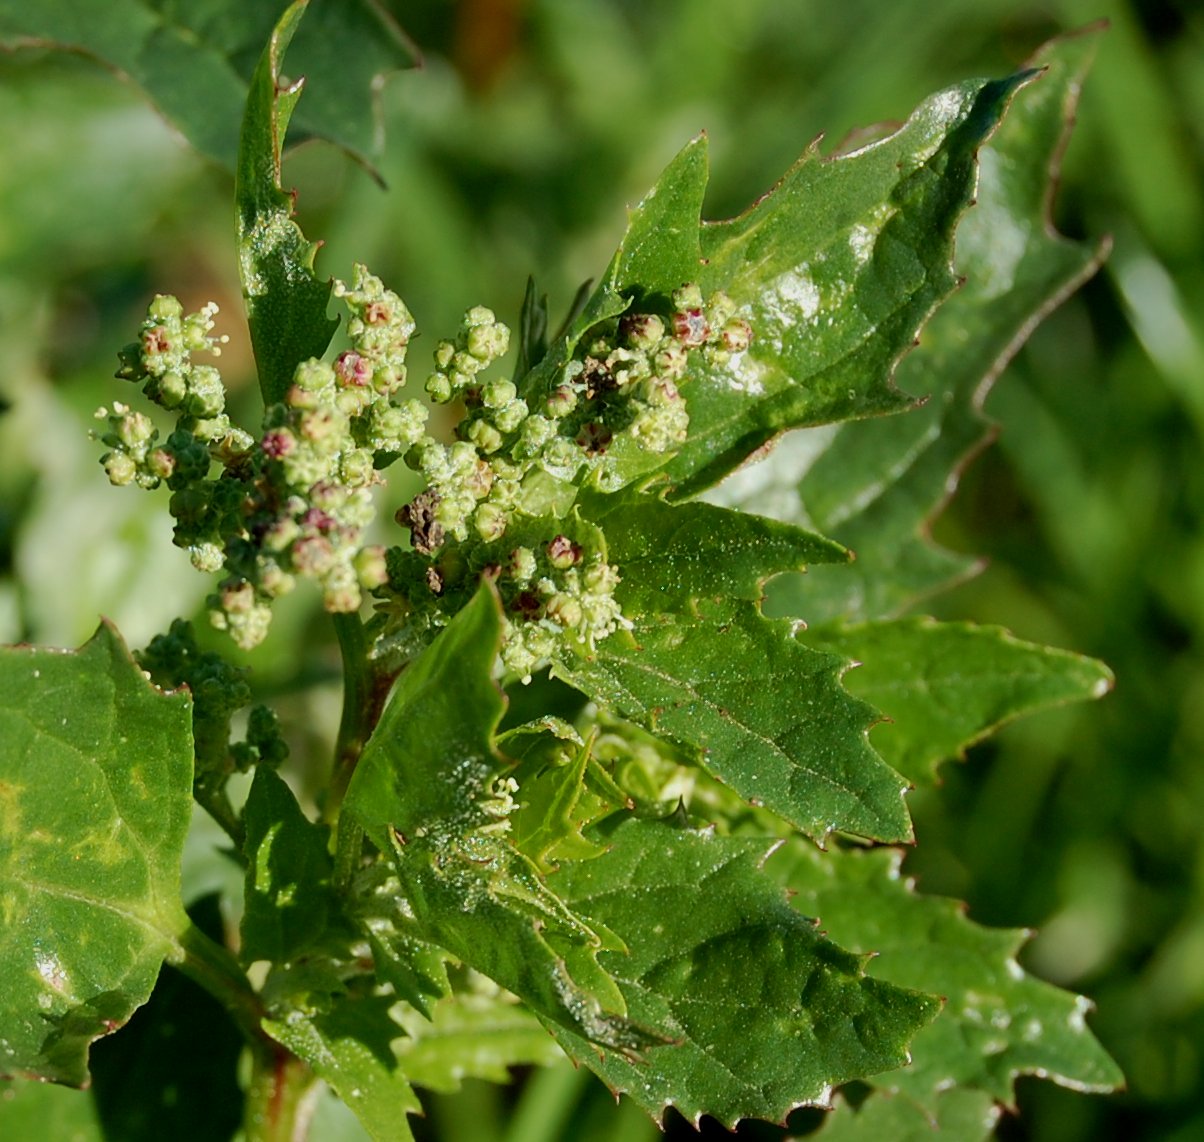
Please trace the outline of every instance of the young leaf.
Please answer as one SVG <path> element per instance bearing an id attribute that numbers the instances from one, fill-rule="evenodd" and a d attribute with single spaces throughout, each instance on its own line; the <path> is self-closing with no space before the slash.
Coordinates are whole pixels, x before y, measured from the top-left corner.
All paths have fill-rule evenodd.
<path id="1" fill-rule="evenodd" d="M 325 316 L 332 284 L 319 281 L 312 266 L 319 245 L 308 241 L 293 218 L 293 198 L 281 186 L 281 153 L 289 121 L 301 93 L 302 79 L 286 86 L 281 75 L 282 59 L 306 9 L 307 0 L 295 0 L 279 19 L 252 77 L 243 120 L 236 176 L 236 196 L 240 274 L 262 397 L 266 406 L 282 400 L 291 383 L 297 363 L 325 352 L 337 323 Z"/>
<path id="2" fill-rule="evenodd" d="M 928 522 L 952 492 L 957 473 L 988 436 L 980 408 L 995 379 L 1039 321 L 1097 269 L 1107 244 L 1071 242 L 1054 232 L 1050 220 L 1051 192 L 1082 82 L 1098 43 L 1097 31 L 1052 41 L 1031 62 L 1045 73 L 1018 92 L 1004 122 L 981 153 L 977 205 L 965 215 L 956 231 L 956 270 L 965 282 L 924 327 L 918 347 L 901 360 L 895 379 L 903 390 L 928 399 L 924 407 L 904 415 L 827 430 L 800 448 L 811 453 L 804 471 L 789 452 L 773 457 L 732 496 L 717 497 L 733 507 L 745 503 L 763 510 L 765 487 L 756 485 L 758 475 L 770 485 L 799 480 L 800 504 L 784 518 L 814 526 L 853 548 L 858 559 L 848 568 L 819 568 L 805 579 L 787 575 L 771 586 L 772 613 L 799 615 L 812 624 L 830 619 L 890 618 L 918 599 L 973 573 L 977 561 L 934 546 L 927 533 Z"/>
<path id="3" fill-rule="evenodd" d="M 258 765 L 243 813 L 246 834 L 244 849 L 247 859 L 245 908 L 241 923 L 241 955 L 245 964 L 260 960 L 290 962 L 324 933 L 333 904 L 331 888 L 332 863 L 327 844 L 327 828 L 307 820 L 285 782 L 270 768 Z"/>
<path id="4" fill-rule="evenodd" d="M 916 895 L 913 884 L 899 875 L 900 852 L 888 850 L 839 850 L 820 853 L 803 842 L 790 841 L 768 870 L 792 891 L 791 903 L 805 915 L 816 916 L 829 936 L 844 946 L 878 953 L 869 965 L 870 975 L 906 987 L 938 991 L 947 998 L 940 1016 L 913 1041 L 911 1066 L 873 1080 L 885 1091 L 902 1092 L 935 1114 L 939 1092 L 955 1087 L 982 1091 L 1001 1103 L 1010 1103 L 1015 1076 L 1036 1073 L 1077 1090 L 1110 1091 L 1122 1083 L 1122 1075 L 1085 1025 L 1089 1001 L 1027 975 L 1014 958 L 1027 936 L 1023 931 L 987 929 L 971 922 L 956 900 Z"/>
<path id="5" fill-rule="evenodd" d="M 191 808 L 192 756 L 190 701 L 186 694 L 164 694 L 150 685 L 112 628 L 104 624 L 77 653 L 4 647 L 0 652 L 0 975 L 5 982 L 0 1000 L 0 1074 L 17 1074 L 80 1086 L 86 1084 L 88 1044 L 123 1025 L 149 995 L 164 959 L 180 956 L 179 938 L 189 923 L 180 903 L 180 864 Z"/>
<path id="6" fill-rule="evenodd" d="M 908 1039 L 938 1011 L 935 998 L 877 983 L 863 974 L 863 960 L 832 945 L 787 905 L 783 894 L 758 868 L 773 843 L 676 828 L 666 823 L 629 819 L 609 835 L 610 849 L 597 859 L 565 866 L 550 881 L 576 909 L 620 934 L 629 952 L 602 954 L 601 959 L 619 982 L 633 1017 L 663 1030 L 674 1042 L 649 1049 L 644 1059 L 633 1062 L 613 1053 L 599 1053 L 579 1036 L 556 1026 L 551 1029 L 567 1052 L 658 1118 L 670 1103 L 692 1121 L 707 1113 L 731 1128 L 744 1116 L 781 1121 L 797 1104 L 826 1102 L 833 1085 L 902 1064 Z"/>
<path id="7" fill-rule="evenodd" d="M 752 803 L 763 805 L 818 840 L 835 830 L 880 840 L 907 839 L 911 826 L 902 798 L 907 784 L 883 763 L 866 742 L 866 734 L 874 719 L 869 708 L 843 691 L 838 660 L 804 646 L 790 622 L 764 620 L 752 604 L 737 604 L 691 619 L 671 614 L 649 615 L 636 621 L 631 632 L 612 635 L 588 658 L 564 658 L 555 665 L 556 673 L 609 709 L 668 740 L 696 751 L 703 768 Z"/>
<path id="8" fill-rule="evenodd" d="M 157 108 L 198 151 L 232 172 L 236 167 L 239 124 L 257 54 L 283 4 L 248 3 L 244 0 L 195 0 L 183 5 L 157 0 L 108 0 L 104 5 L 44 0 L 34 4 L 0 0 L 0 47 L 53 47 L 89 55 L 139 85 Z M 311 0 L 311 13 L 294 46 L 294 66 L 323 92 L 323 98 L 298 117 L 302 137 L 316 136 L 330 140 L 364 162 L 379 149 L 380 122 L 375 96 L 382 76 L 413 64 L 417 53 L 382 7 L 368 0 Z"/>
<path id="9" fill-rule="evenodd" d="M 416 937 L 439 946 L 519 996 L 541 1014 L 611 1046 L 632 1050 L 648 1038 L 623 1018 L 623 997 L 595 960 L 599 949 L 615 944 L 608 932 L 592 930 L 549 890 L 535 864 L 513 847 L 506 837 L 509 794 L 495 783 L 505 766 L 492 745 L 504 698 L 491 678 L 500 638 L 500 612 L 493 590 L 484 585 L 404 675 L 356 769 L 343 808 L 394 863 L 402 895 L 412 909 Z"/>
<path id="10" fill-rule="evenodd" d="M 1103 664 L 1073 653 L 1020 641 L 1002 629 L 920 618 L 853 625 L 810 628 L 804 637 L 809 646 L 855 660 L 861 665 L 844 676 L 848 689 L 886 715 L 890 721 L 873 730 L 873 744 L 885 760 L 912 782 L 932 783 L 939 762 L 964 755 L 963 751 L 1002 724 L 1036 709 L 1102 696 L 1111 686 L 1112 674 Z"/>
<path id="11" fill-rule="evenodd" d="M 409 1142 L 413 1138 L 406 1119 L 409 1113 L 422 1113 L 420 1104 L 398 1062 L 392 1043 L 404 1034 L 387 1012 L 393 997 L 342 997 L 337 998 L 329 1011 L 306 1015 L 297 1010 L 285 1018 L 264 1021 L 264 1031 L 310 1066 L 352 1110 L 375 1142 Z"/>

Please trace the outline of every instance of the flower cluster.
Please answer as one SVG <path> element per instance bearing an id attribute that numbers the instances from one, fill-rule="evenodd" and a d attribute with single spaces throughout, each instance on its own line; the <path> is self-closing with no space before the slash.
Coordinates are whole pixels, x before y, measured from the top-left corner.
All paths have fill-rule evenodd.
<path id="1" fill-rule="evenodd" d="M 406 378 L 405 355 L 415 325 L 402 301 L 359 265 L 351 288 L 338 282 L 335 291 L 351 312 L 348 331 L 351 346 L 332 363 L 316 360 L 301 362 L 283 402 L 267 407 L 259 440 L 233 425 L 225 411 L 225 394 L 217 369 L 191 363 L 194 351 L 218 348 L 211 332 L 215 305 L 185 317 L 177 299 L 160 296 L 152 302 L 138 342 L 123 351 L 120 376 L 141 384 L 150 400 L 179 416 L 176 428 L 161 445 L 148 417 L 121 404 L 99 411 L 111 430 L 100 438 L 111 450 L 101 459 L 114 484 L 168 485 L 177 545 L 187 548 L 198 570 L 226 572 L 210 602 L 211 620 L 244 647 L 255 646 L 268 631 L 272 600 L 292 590 L 299 576 L 318 581 L 327 610 L 344 613 L 359 608 L 364 590 L 376 589 L 385 579 L 384 548 L 364 545 L 363 532 L 375 516 L 371 490 L 380 480 L 376 466 L 408 449 L 425 434 L 426 407 L 421 401 L 397 399 Z"/>
<path id="2" fill-rule="evenodd" d="M 402 300 L 359 265 L 350 286 L 337 281 L 333 293 L 349 307 L 348 348 L 332 361 L 310 359 L 299 364 L 284 399 L 266 409 L 258 439 L 231 423 L 218 370 L 191 362 L 194 352 L 220 350 L 212 333 L 215 305 L 186 316 L 178 300 L 160 295 L 151 305 L 138 342 L 124 349 L 119 376 L 142 384 L 145 395 L 179 419 L 164 442 L 148 417 L 120 403 L 97 414 L 108 422 L 103 463 L 114 484 L 168 485 L 177 544 L 188 549 L 198 570 L 225 572 L 210 602 L 211 620 L 244 647 L 255 646 L 267 632 L 273 600 L 293 589 L 299 577 L 317 581 L 329 612 L 353 612 L 369 591 L 381 599 L 381 652 L 415 653 L 446 623 L 484 575 L 494 581 L 505 610 L 503 668 L 525 678 L 562 648 L 591 648 L 625 623 L 615 595 L 619 570 L 607 561 L 603 533 L 579 518 L 575 504 L 583 486 L 609 492 L 660 465 L 685 439 L 690 421 L 682 393 L 695 352 L 712 364 L 748 347 L 752 331 L 722 292 L 705 298 L 696 284 L 676 289 L 661 312 L 633 312 L 595 326 L 562 364 L 529 373 L 522 394 L 514 381 L 486 374 L 509 350 L 510 331 L 484 306 L 468 310 L 456 339 L 438 342 L 424 390 L 432 402 L 463 409 L 452 440 L 440 440 L 427 431 L 428 404 L 402 395 L 414 322 Z M 379 470 L 400 457 L 424 478 L 424 489 L 396 514 L 409 533 L 409 549 L 365 545 Z"/>
<path id="3" fill-rule="evenodd" d="M 390 553 L 391 615 L 385 645 L 408 655 L 450 616 L 483 574 L 494 579 L 505 609 L 502 663 L 507 670 L 526 678 L 558 650 L 572 644 L 589 650 L 625 622 L 614 594 L 619 570 L 606 561 L 603 535 L 574 518 L 573 506 L 582 485 L 612 490 L 636 474 L 656 466 L 685 439 L 689 420 L 680 388 L 687 380 L 692 349 L 714 360 L 748 348 L 752 331 L 721 292 L 706 300 L 695 284 L 674 291 L 668 314 L 632 313 L 593 328 L 580 351 L 542 381 L 529 380 L 524 396 L 512 381 L 484 375 L 509 346 L 509 331 L 483 306 L 468 311 L 456 340 L 438 344 L 426 390 L 436 403 L 461 402 L 465 411 L 451 443 L 422 439 L 406 456 L 406 463 L 425 477 L 426 486 L 396 517 L 410 531 L 410 550 Z"/>

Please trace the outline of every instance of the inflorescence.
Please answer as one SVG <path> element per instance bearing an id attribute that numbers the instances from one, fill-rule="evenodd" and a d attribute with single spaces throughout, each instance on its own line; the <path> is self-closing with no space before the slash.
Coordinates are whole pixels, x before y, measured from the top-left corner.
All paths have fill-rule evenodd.
<path id="1" fill-rule="evenodd" d="M 695 284 L 675 290 L 665 313 L 631 313 L 594 327 L 564 364 L 530 373 L 522 393 L 513 381 L 485 375 L 509 350 L 510 332 L 486 307 L 469 309 L 456 339 L 438 343 L 425 391 L 431 402 L 463 410 L 450 442 L 428 432 L 428 402 L 400 396 L 407 379 L 406 354 L 416 326 L 402 300 L 359 265 L 351 286 L 336 281 L 333 293 L 349 308 L 349 348 L 332 361 L 302 361 L 283 401 L 267 407 L 258 439 L 234 424 L 225 410 L 225 389 L 215 367 L 192 363 L 193 353 L 221 351 L 212 330 L 215 304 L 187 316 L 173 297 L 155 297 L 136 342 L 122 351 L 119 376 L 140 384 L 149 400 L 178 417 L 175 429 L 163 441 L 148 416 L 119 402 L 96 413 L 106 424 L 102 462 L 113 484 L 170 488 L 176 544 L 188 549 L 198 570 L 225 572 L 209 602 L 211 620 L 244 647 L 255 646 L 267 632 L 273 599 L 292 591 L 299 577 L 317 581 L 329 612 L 354 612 L 368 591 L 380 600 L 380 653 L 413 654 L 449 620 L 483 576 L 494 582 L 505 611 L 502 663 L 521 678 L 568 646 L 587 651 L 626 623 L 614 595 L 620 573 L 607 560 L 603 532 L 580 518 L 573 505 L 582 486 L 610 492 L 660 464 L 684 442 L 690 421 L 681 388 L 688 379 L 692 350 L 715 363 L 748 347 L 752 331 L 722 292 L 705 299 Z M 365 543 L 381 469 L 400 457 L 425 479 L 425 488 L 396 514 L 411 539 L 407 549 Z"/>

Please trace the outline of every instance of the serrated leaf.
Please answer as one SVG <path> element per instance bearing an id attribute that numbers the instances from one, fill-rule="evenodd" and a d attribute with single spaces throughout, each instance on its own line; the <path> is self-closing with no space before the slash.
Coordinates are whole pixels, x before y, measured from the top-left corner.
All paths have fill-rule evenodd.
<path id="1" fill-rule="evenodd" d="M 375 1142 L 409 1142 L 413 1138 L 406 1119 L 409 1113 L 421 1113 L 421 1106 L 397 1060 L 393 1042 L 405 1034 L 388 1013 L 392 998 L 343 996 L 336 1000 L 329 1011 L 306 1016 L 297 1010 L 283 1019 L 263 1021 L 265 1032 L 309 1065 L 348 1105 Z"/>
<path id="2" fill-rule="evenodd" d="M 473 1078 L 502 1083 L 511 1081 L 510 1066 L 548 1065 L 563 1057 L 562 1051 L 537 1017 L 507 992 L 460 991 L 434 1005 L 429 1022 L 404 1012 L 399 1019 L 409 1036 L 397 1044 L 397 1052 L 409 1080 L 416 1085 L 443 1093 L 459 1090 L 464 1079 Z"/>
<path id="3" fill-rule="evenodd" d="M 907 784 L 881 761 L 865 739 L 874 714 L 840 686 L 840 661 L 804 646 L 791 623 L 763 619 L 752 604 L 737 604 L 716 614 L 703 612 L 697 620 L 667 614 L 642 617 L 629 634 L 621 631 L 600 643 L 592 657 L 560 660 L 556 672 L 607 708 L 676 744 L 693 749 L 704 769 L 750 802 L 767 807 L 810 836 L 822 838 L 834 829 L 880 840 L 908 838 L 911 826 L 902 798 Z"/>
<path id="4" fill-rule="evenodd" d="M 373 954 L 375 972 L 378 983 L 391 985 L 399 998 L 404 1000 L 428 1020 L 432 1012 L 432 1002 L 445 996 L 449 989 L 446 965 L 447 954 L 438 948 L 398 930 L 382 930 L 380 925 L 367 928 L 365 934 Z"/>
<path id="5" fill-rule="evenodd" d="M 493 747 L 493 736 L 502 713 L 504 698 L 491 678 L 500 638 L 500 608 L 491 588 L 485 584 L 424 653 L 405 672 L 357 766 L 343 808 L 395 864 L 402 894 L 412 911 L 416 937 L 439 946 L 514 993 L 540 1013 L 610 1045 L 630 1049 L 647 1042 L 647 1036 L 623 1018 L 623 997 L 595 959 L 600 948 L 615 943 L 608 933 L 590 928 L 550 891 L 535 864 L 512 846 L 506 835 L 504 799 L 493 785 L 506 766 Z"/>
<path id="6" fill-rule="evenodd" d="M 150 685 L 111 626 L 105 625 L 77 652 L 0 648 L 0 970 L 0 1073 L 25 1075 L 79 1086 L 86 1084 L 88 1044 L 123 1025 L 149 995 L 164 959 L 181 955 L 179 937 L 189 925 L 180 902 L 180 866 L 191 806 L 192 780 L 191 702 L 185 693 L 165 694 Z"/>
<path id="7" fill-rule="evenodd" d="M 299 361 L 322 356 L 338 323 L 326 316 L 332 283 L 319 281 L 312 266 L 319 245 L 308 241 L 293 218 L 293 198 L 281 186 L 281 153 L 290 118 L 301 94 L 302 80 L 287 85 L 280 74 L 284 55 L 306 9 L 307 0 L 295 0 L 280 18 L 252 76 L 242 123 L 236 174 L 236 195 L 240 276 L 264 405 L 270 405 L 284 399 Z"/>
<path id="8" fill-rule="evenodd" d="M 838 1098 L 833 1112 L 815 1138 L 824 1142 L 929 1142 L 936 1136 L 939 1142 L 983 1142 L 992 1136 L 1000 1115 L 999 1109 L 989 1096 L 977 1091 L 955 1089 L 943 1092 L 933 1099 L 934 1110 L 928 1112 L 906 1097 L 889 1095 L 879 1092 L 872 1094 L 855 1108 L 842 1098 Z"/>
<path id="9" fill-rule="evenodd" d="M 729 598 L 760 602 L 764 580 L 779 572 L 801 569 L 816 562 L 847 562 L 848 552 L 838 544 L 795 526 L 745 512 L 737 512 L 701 502 L 673 505 L 647 493 L 624 496 L 592 497 L 581 504 L 581 510 L 605 530 L 607 558 L 619 567 L 622 578 L 617 594 L 626 616 L 665 610 L 686 611 L 697 598 Z"/>
<path id="10" fill-rule="evenodd" d="M 294 959 L 323 934 L 333 905 L 331 885 L 332 863 L 327 844 L 328 829 L 307 819 L 286 783 L 270 768 L 258 766 L 243 812 L 246 835 L 243 849 L 247 859 L 244 911 L 240 927 L 242 960 L 248 964 L 258 960 L 286 962 Z"/>
<path id="11" fill-rule="evenodd" d="M 847 688 L 885 714 L 890 720 L 872 730 L 872 743 L 885 760 L 912 782 L 933 782 L 939 762 L 962 756 L 965 749 L 1008 721 L 1038 709 L 1102 696 L 1111 686 L 1112 674 L 1103 664 L 1077 654 L 1021 641 L 1001 628 L 914 618 L 894 621 L 807 629 L 806 644 L 860 663 L 844 677 Z"/>
<path id="12" fill-rule="evenodd" d="M 970 921 L 958 901 L 919 895 L 899 873 L 901 853 L 889 850 L 832 850 L 823 854 L 802 843 L 791 841 L 769 866 L 771 873 L 792 890 L 791 903 L 805 915 L 816 916 L 829 936 L 844 946 L 876 954 L 868 969 L 873 976 L 906 987 L 937 991 L 947 998 L 940 1016 L 913 1041 L 911 1066 L 873 1080 L 884 1090 L 903 1093 L 933 1113 L 937 1094 L 954 1086 L 982 1091 L 997 1101 L 1010 1104 L 1015 1076 L 1036 1073 L 1077 1090 L 1110 1091 L 1123 1082 L 1120 1072 L 1086 1026 L 1089 1001 L 1029 976 L 1015 959 L 1028 934 L 1022 931 L 984 928 Z"/>
<path id="13" fill-rule="evenodd" d="M 628 230 L 597 291 L 527 383 L 533 392 L 552 383 L 588 329 L 636 304 L 663 309 L 672 291 L 685 282 L 699 283 L 705 294 L 725 291 L 754 331 L 749 350 L 709 360 L 694 351 L 682 388 L 690 414 L 690 434 L 679 452 L 664 463 L 617 440 L 608 460 L 611 478 L 624 484 L 659 466 L 678 500 L 712 486 L 785 429 L 876 415 L 905 408 L 915 402 L 894 387 L 891 374 L 933 309 L 957 284 L 951 267 L 954 226 L 974 195 L 977 151 L 1001 118 L 1013 93 L 1031 72 L 1004 80 L 963 84 L 928 99 L 899 131 L 854 153 L 823 159 L 814 144 L 773 190 L 742 215 L 725 222 L 703 223 L 700 215 L 707 182 L 706 138 L 700 135 L 681 151 L 629 217 Z"/>
<path id="14" fill-rule="evenodd" d="M 630 950 L 600 957 L 621 985 L 633 1016 L 664 1030 L 675 1042 L 651 1049 L 637 1063 L 602 1052 L 559 1026 L 551 1029 L 567 1052 L 658 1117 L 670 1103 L 692 1121 L 707 1113 L 732 1128 L 744 1116 L 782 1121 L 794 1105 L 826 1102 L 833 1085 L 902 1064 L 908 1039 L 937 1011 L 936 999 L 876 983 L 862 972 L 862 959 L 836 948 L 796 914 L 759 867 L 773 842 L 719 836 L 631 818 L 609 835 L 610 849 L 598 859 L 566 866 L 550 880 L 577 909 L 618 932 Z"/>
<path id="15" fill-rule="evenodd" d="M 858 559 L 848 568 L 818 568 L 805 580 L 788 575 L 770 587 L 772 613 L 800 615 L 811 624 L 832 619 L 890 618 L 917 600 L 973 573 L 976 560 L 938 547 L 928 537 L 928 523 L 953 490 L 958 472 L 989 435 L 980 409 L 993 382 L 1041 318 L 1097 270 L 1106 245 L 1066 241 L 1051 228 L 1049 208 L 1053 183 L 1082 80 L 1095 53 L 1098 32 L 1052 41 L 1030 63 L 1047 71 L 1018 92 L 1002 125 L 981 152 L 977 206 L 966 213 L 956 231 L 956 270 L 966 281 L 924 327 L 918 347 L 901 361 L 895 377 L 901 389 L 928 399 L 925 405 L 902 416 L 844 426 L 816 437 L 805 469 L 764 474 L 770 485 L 801 476 L 801 506 L 785 517 L 817 528 L 853 548 Z M 748 485 L 728 503 L 760 506 L 762 492 Z M 784 451 L 775 461 L 788 469 L 794 458 Z"/>
<path id="16" fill-rule="evenodd" d="M 137 83 L 160 112 L 203 154 L 233 172 L 236 166 L 240 120 L 256 59 L 285 1 L 252 3 L 241 0 L 192 0 L 186 5 L 163 0 L 108 0 L 103 4 L 81 4 L 72 0 L 40 0 L 35 4 L 0 0 L 0 47 L 55 47 L 88 55 Z M 293 66 L 324 93 L 298 117 L 299 136 L 329 139 L 364 163 L 379 147 L 380 123 L 376 97 L 382 76 L 413 64 L 417 53 L 382 7 L 369 0 L 311 0 L 311 12 L 294 48 Z"/>

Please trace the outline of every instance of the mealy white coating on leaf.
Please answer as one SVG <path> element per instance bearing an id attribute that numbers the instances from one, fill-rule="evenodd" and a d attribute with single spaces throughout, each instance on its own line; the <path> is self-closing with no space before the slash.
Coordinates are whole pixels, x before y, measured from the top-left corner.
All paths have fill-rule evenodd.
<path id="1" fill-rule="evenodd" d="M 762 294 L 762 303 L 766 312 L 781 328 L 792 328 L 798 324 L 799 317 L 808 322 L 814 319 L 821 306 L 821 296 L 819 288 L 807 271 L 808 267 L 805 263 L 778 277 Z"/>

